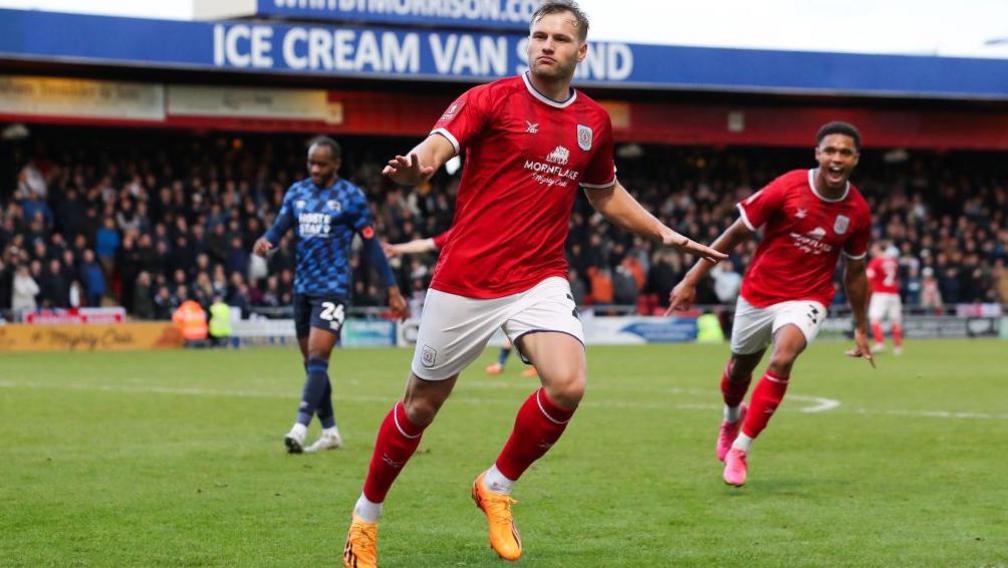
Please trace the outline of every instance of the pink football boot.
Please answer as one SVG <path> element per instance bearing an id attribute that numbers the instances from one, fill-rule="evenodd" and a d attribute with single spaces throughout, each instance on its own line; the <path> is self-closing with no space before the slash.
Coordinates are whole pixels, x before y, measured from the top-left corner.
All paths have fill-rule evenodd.
<path id="1" fill-rule="evenodd" d="M 738 487 L 740 487 L 745 484 L 747 475 L 747 453 L 743 450 L 736 448 L 731 448 L 725 456 L 725 466 L 723 476 L 725 483 Z"/>
<path id="2" fill-rule="evenodd" d="M 747 411 L 747 407 L 743 402 L 740 406 L 740 411 L 738 420 L 734 422 L 723 421 L 720 427 L 716 447 L 716 454 L 719 461 L 724 462 L 727 454 L 739 432 Z"/>

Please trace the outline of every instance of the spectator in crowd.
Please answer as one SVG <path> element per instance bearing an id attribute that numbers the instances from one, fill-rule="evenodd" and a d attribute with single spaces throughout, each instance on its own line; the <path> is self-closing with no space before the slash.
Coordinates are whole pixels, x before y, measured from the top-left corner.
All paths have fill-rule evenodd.
<path id="1" fill-rule="evenodd" d="M 152 283 L 150 275 L 147 271 L 141 271 L 137 277 L 133 290 L 133 299 L 132 303 L 134 316 L 145 320 L 154 319 L 155 313 L 155 308 L 153 294 L 151 289 Z"/>
<path id="2" fill-rule="evenodd" d="M 265 288 L 261 296 L 259 305 L 271 308 L 277 308 L 284 305 L 281 300 L 281 291 L 279 287 L 279 280 L 277 275 L 274 274 L 267 277 Z"/>
<path id="3" fill-rule="evenodd" d="M 1006 267 L 1006 261 L 1005 256 L 1001 256 L 995 262 L 992 272 L 993 292 L 992 301 L 1003 304 L 1008 305 L 1008 267 Z"/>
<path id="4" fill-rule="evenodd" d="M 920 304 L 922 288 L 919 265 L 915 263 L 911 265 L 907 268 L 907 276 L 900 281 L 902 286 L 901 293 L 901 297 L 904 301 L 904 305 L 915 306 Z"/>
<path id="5" fill-rule="evenodd" d="M 82 307 L 85 297 L 85 293 L 81 284 L 76 278 L 70 279 L 69 292 L 69 307 L 75 309 Z"/>
<path id="6" fill-rule="evenodd" d="M 136 243 L 136 238 L 130 233 L 124 236 L 121 247 L 117 251 L 115 264 L 121 286 L 121 304 L 130 312 L 134 312 L 133 301 L 135 297 L 134 288 L 137 277 L 142 268 L 142 254 Z"/>
<path id="7" fill-rule="evenodd" d="M 243 277 L 247 275 L 250 261 L 248 249 L 243 243 L 242 238 L 236 235 L 231 237 L 230 241 L 230 245 L 225 256 L 225 268 L 229 274 L 241 274 Z"/>
<path id="8" fill-rule="evenodd" d="M 42 307 L 49 308 L 65 308 L 69 307 L 69 302 L 70 282 L 64 278 L 62 267 L 59 259 L 54 258 L 48 261 L 47 267 L 44 271 L 41 279 L 38 283 L 40 288 L 40 292 L 39 296 Z"/>
<path id="9" fill-rule="evenodd" d="M 593 304 L 613 304 L 614 296 L 613 282 L 610 276 L 608 269 L 601 269 L 594 265 L 588 266 L 588 274 L 590 285 L 590 295 Z"/>
<path id="10" fill-rule="evenodd" d="M 714 291 L 718 301 L 723 304 L 734 304 L 738 297 L 740 291 L 742 279 L 742 275 L 736 271 L 733 264 L 730 260 L 721 263 L 714 268 L 712 272 L 712 276 L 714 283 Z"/>
<path id="11" fill-rule="evenodd" d="M 940 311 L 943 306 L 942 295 L 938 282 L 934 275 L 934 269 L 931 267 L 925 267 L 922 272 L 921 291 L 921 298 L 920 305 L 924 308 L 929 308 L 936 312 Z"/>
<path id="12" fill-rule="evenodd" d="M 624 258 L 614 272 L 612 276 L 613 298 L 614 303 L 620 305 L 635 305 L 639 292 L 637 282 L 632 271 L 630 270 L 628 258 Z"/>
<path id="13" fill-rule="evenodd" d="M 100 262 L 108 274 L 112 273 L 115 259 L 115 255 L 120 245 L 120 235 L 115 225 L 115 221 L 113 217 L 107 216 L 104 220 L 101 228 L 96 231 L 95 236 L 95 251 Z"/>
<path id="14" fill-rule="evenodd" d="M 571 287 L 572 294 L 577 305 L 584 305 L 587 297 L 587 289 L 577 270 L 572 267 L 569 271 L 568 276 L 568 281 Z M 419 308 L 413 312 L 416 313 L 420 313 Z M 421 290 L 423 288 L 415 287 Z"/>
<path id="15" fill-rule="evenodd" d="M 154 319 L 161 320 L 170 320 L 173 313 L 180 303 L 171 293 L 167 285 L 160 285 L 153 300 L 154 310 Z"/>
<path id="16" fill-rule="evenodd" d="M 7 254 L 0 256 L 0 320 L 4 319 L 1 313 L 11 308 L 13 289 L 12 291 L 14 272 L 13 267 L 8 263 Z"/>
<path id="17" fill-rule="evenodd" d="M 106 280 L 102 268 L 96 260 L 94 251 L 87 249 L 84 253 L 81 264 L 81 280 L 83 284 L 86 296 L 86 301 L 88 306 L 100 306 L 102 298 L 106 291 Z"/>
<path id="18" fill-rule="evenodd" d="M 11 306 L 12 311 L 17 314 L 19 313 L 35 311 L 37 308 L 36 296 L 40 293 L 40 289 L 34 278 L 30 274 L 28 266 L 21 264 L 16 267 L 13 279 Z"/>

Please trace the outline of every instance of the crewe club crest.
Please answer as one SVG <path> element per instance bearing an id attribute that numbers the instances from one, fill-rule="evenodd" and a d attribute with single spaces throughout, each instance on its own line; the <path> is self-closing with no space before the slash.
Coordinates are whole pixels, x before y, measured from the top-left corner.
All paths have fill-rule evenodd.
<path id="1" fill-rule="evenodd" d="M 833 228 L 833 229 L 836 234 L 844 234 L 848 230 L 849 226 L 850 220 L 847 216 L 843 215 L 837 215 Z"/>
<path id="2" fill-rule="evenodd" d="M 436 361 L 437 355 L 437 350 L 425 344 L 422 348 L 421 353 L 421 362 L 424 367 L 430 368 L 434 366 Z"/>
<path id="3" fill-rule="evenodd" d="M 585 151 L 589 151 L 592 147 L 593 135 L 593 131 L 589 126 L 578 124 L 577 127 L 577 141 L 579 148 Z"/>
<path id="4" fill-rule="evenodd" d="M 455 101 L 449 106 L 441 117 L 439 121 L 449 121 L 453 119 L 459 112 L 465 104 L 465 98 L 460 98 Z"/>

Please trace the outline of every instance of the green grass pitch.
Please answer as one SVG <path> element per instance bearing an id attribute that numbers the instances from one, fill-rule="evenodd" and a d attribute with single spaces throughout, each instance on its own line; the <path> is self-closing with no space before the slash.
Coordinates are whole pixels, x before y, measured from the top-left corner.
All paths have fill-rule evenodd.
<path id="1" fill-rule="evenodd" d="M 526 545 L 521 566 L 1008 566 L 1008 343 L 992 341 L 910 342 L 903 357 L 880 355 L 878 369 L 841 355 L 847 344 L 823 341 L 813 345 L 797 364 L 787 399 L 750 454 L 750 484 L 740 489 L 724 486 L 712 449 L 721 411 L 718 381 L 728 347 L 691 345 L 589 348 L 589 393 L 562 441 L 517 484 L 515 514 Z M 318 455 L 286 456 L 281 439 L 293 420 L 303 378 L 299 357 L 292 349 L 0 355 L 0 566 L 330 566 L 338 564 L 351 507 L 359 493 L 378 423 L 401 391 L 411 354 L 408 350 L 345 350 L 334 353 L 330 369 L 345 449 Z M 487 546 L 484 519 L 468 497 L 471 480 L 492 462 L 507 436 L 517 408 L 534 387 L 513 358 L 503 376 L 488 378 L 481 370 L 496 354 L 490 350 L 466 373 L 389 496 L 378 540 L 382 567 L 504 566 Z"/>

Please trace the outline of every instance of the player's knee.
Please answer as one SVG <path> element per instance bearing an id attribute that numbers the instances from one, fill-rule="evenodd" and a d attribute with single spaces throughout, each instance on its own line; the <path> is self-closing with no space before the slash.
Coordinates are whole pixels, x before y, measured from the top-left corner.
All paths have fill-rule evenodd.
<path id="1" fill-rule="evenodd" d="M 406 395 L 403 401 L 404 409 L 410 422 L 418 426 L 425 427 L 432 423 L 444 401 L 442 400 L 435 400 L 428 397 Z"/>
<path id="2" fill-rule="evenodd" d="M 769 370 L 780 376 L 789 376 L 793 365 L 799 352 L 788 350 L 780 350 L 774 352 L 769 363 Z"/>
<path id="3" fill-rule="evenodd" d="M 309 348 L 307 357 L 306 362 L 313 360 L 319 360 L 328 362 L 329 356 L 330 354 L 328 350 L 319 348 Z"/>
<path id="4" fill-rule="evenodd" d="M 584 395 L 586 386 L 586 374 L 583 369 L 575 368 L 571 368 L 552 372 L 548 376 L 544 376 L 545 388 L 551 400 L 563 407 L 570 409 L 577 407 Z"/>
<path id="5" fill-rule="evenodd" d="M 752 373 L 752 367 L 737 360 L 733 360 L 729 366 L 727 375 L 730 382 L 740 382 L 750 380 Z"/>

